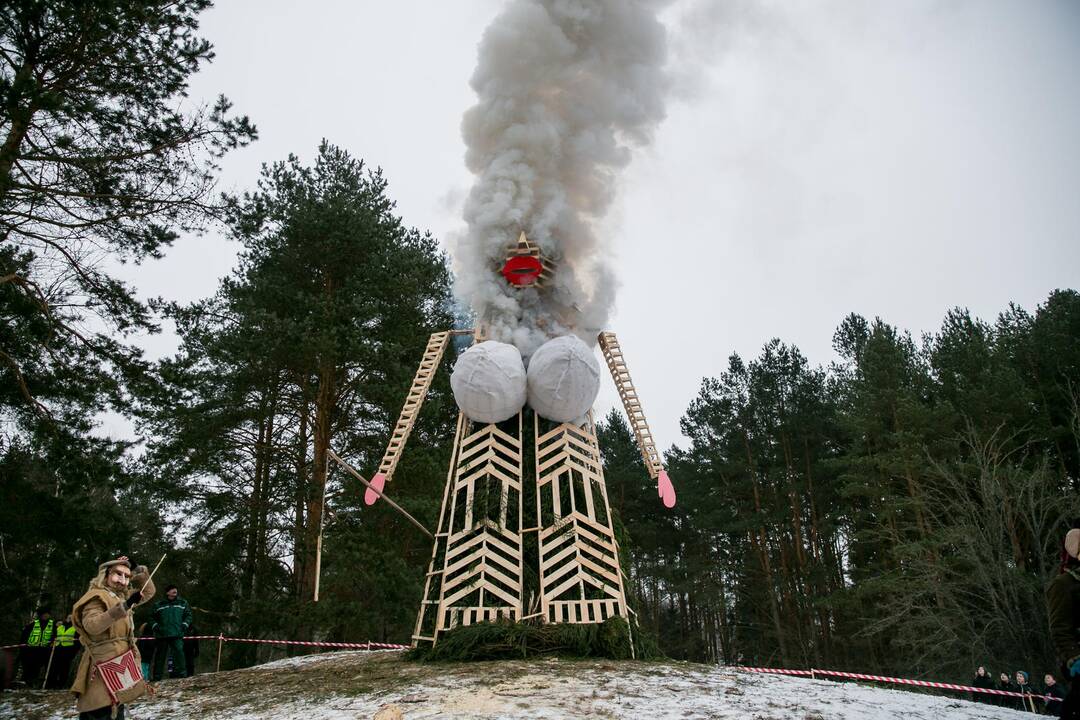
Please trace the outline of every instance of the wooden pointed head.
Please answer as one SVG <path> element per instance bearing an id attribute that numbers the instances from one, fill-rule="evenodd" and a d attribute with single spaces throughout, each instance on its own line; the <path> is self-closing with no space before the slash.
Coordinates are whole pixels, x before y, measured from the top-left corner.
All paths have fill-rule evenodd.
<path id="1" fill-rule="evenodd" d="M 522 231 L 517 242 L 507 247 L 507 259 L 499 271 L 512 288 L 520 289 L 529 287 L 538 288 L 544 287 L 545 282 L 549 280 L 553 271 L 552 265 L 542 255 L 539 247 L 529 242 L 524 231 Z"/>

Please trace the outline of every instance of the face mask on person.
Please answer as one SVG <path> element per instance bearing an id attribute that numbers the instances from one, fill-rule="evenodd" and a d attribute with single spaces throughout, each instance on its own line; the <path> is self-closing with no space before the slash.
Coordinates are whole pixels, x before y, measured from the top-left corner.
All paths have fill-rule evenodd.
<path id="1" fill-rule="evenodd" d="M 107 575 L 107 583 L 110 588 L 115 591 L 125 591 L 129 585 L 131 576 L 129 569 L 120 565 L 109 568 Z"/>

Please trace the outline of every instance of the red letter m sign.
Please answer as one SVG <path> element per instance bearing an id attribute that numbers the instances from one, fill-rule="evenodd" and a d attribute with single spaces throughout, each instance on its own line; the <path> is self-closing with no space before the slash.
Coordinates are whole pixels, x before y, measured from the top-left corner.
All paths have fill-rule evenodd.
<path id="1" fill-rule="evenodd" d="M 143 679 L 139 665 L 136 661 L 132 648 L 123 654 L 110 660 L 99 663 L 96 666 L 105 684 L 113 703 L 117 704 L 117 693 L 134 688 Z"/>

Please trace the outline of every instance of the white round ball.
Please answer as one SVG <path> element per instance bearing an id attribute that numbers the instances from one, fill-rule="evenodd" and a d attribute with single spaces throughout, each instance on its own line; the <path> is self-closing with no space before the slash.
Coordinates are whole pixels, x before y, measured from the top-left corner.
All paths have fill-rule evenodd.
<path id="1" fill-rule="evenodd" d="M 569 422 L 578 420 L 591 409 L 599 390 L 600 382 L 600 366 L 590 348 L 576 336 L 570 335 L 550 340 L 537 349 L 530 359 L 527 375 L 528 383 L 528 403 L 540 416 L 558 422 Z"/>
<path id="2" fill-rule="evenodd" d="M 494 341 L 485 341 L 470 347 L 459 357 L 451 375 L 451 385 L 457 405 L 471 421 L 486 423 L 497 423 L 508 419 L 520 411 L 526 401 L 526 375 L 520 352 L 515 346 Z"/>

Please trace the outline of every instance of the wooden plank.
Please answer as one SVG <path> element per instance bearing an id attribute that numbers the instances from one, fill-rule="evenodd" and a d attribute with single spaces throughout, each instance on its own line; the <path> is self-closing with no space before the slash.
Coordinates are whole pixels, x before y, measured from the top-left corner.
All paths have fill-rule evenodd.
<path id="1" fill-rule="evenodd" d="M 444 488 L 444 493 L 437 528 L 436 538 L 432 548 L 432 552 L 425 581 L 424 595 L 418 612 L 412 643 L 415 648 L 418 641 L 426 639 L 421 634 L 428 604 L 438 604 L 438 599 L 431 599 L 433 590 L 431 577 L 436 576 L 443 576 L 443 570 L 436 571 L 435 567 L 441 539 L 447 537 L 449 528 L 444 528 L 444 523 L 448 521 L 447 507 L 456 463 L 456 454 L 460 439 L 467 421 L 463 413 L 459 413 L 455 430 L 455 436 L 451 459 Z M 435 640 L 434 634 L 430 639 L 433 644 Z"/>
<path id="2" fill-rule="evenodd" d="M 509 593 L 503 590 L 499 587 L 480 578 L 477 578 L 474 583 L 455 592 L 447 597 L 445 603 L 451 606 L 458 600 L 481 588 L 503 600 L 507 606 L 514 606 L 516 602 L 516 596 Z"/>

